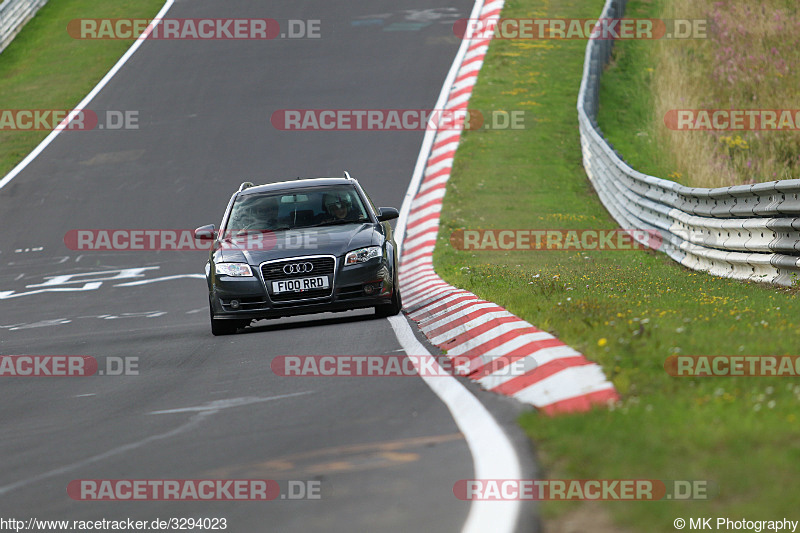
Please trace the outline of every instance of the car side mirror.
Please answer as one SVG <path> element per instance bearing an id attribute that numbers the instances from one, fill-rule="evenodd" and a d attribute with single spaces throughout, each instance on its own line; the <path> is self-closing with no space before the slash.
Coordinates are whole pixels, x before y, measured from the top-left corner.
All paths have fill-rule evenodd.
<path id="1" fill-rule="evenodd" d="M 382 222 L 395 219 L 399 217 L 399 212 L 396 208 L 390 207 L 383 207 L 379 209 L 378 220 Z"/>
<path id="2" fill-rule="evenodd" d="M 213 240 L 215 237 L 215 225 L 211 224 L 202 226 L 194 230 L 194 238 L 200 240 Z"/>

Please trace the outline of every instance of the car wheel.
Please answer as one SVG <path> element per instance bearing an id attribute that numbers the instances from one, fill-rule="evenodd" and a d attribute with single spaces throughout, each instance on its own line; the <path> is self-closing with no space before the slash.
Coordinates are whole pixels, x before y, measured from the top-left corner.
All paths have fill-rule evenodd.
<path id="1" fill-rule="evenodd" d="M 241 327 L 245 327 L 249 321 L 231 320 L 222 320 L 213 318 L 213 312 L 210 310 L 211 333 L 215 336 L 230 335 L 236 333 L 237 329 Z"/>
<path id="2" fill-rule="evenodd" d="M 377 317 L 387 317 L 397 315 L 402 310 L 402 300 L 399 289 L 395 288 L 391 300 L 390 304 L 375 306 L 375 313 Z"/>
<path id="3" fill-rule="evenodd" d="M 234 334 L 238 328 L 238 323 L 235 321 L 227 320 L 211 319 L 211 328 L 212 334 L 216 336 L 229 335 Z"/>

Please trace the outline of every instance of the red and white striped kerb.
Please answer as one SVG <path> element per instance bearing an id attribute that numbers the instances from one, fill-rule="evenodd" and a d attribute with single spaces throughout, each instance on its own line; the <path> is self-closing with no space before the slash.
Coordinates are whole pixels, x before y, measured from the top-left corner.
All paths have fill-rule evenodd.
<path id="1" fill-rule="evenodd" d="M 433 271 L 432 256 L 438 233 L 440 213 L 455 154 L 460 140 L 461 130 L 450 129 L 437 131 L 423 174 L 420 186 L 411 204 L 403 242 L 400 266 L 400 278 L 405 310 L 431 342 L 451 356 L 468 356 L 473 364 L 463 372 L 474 377 L 485 389 L 512 397 L 532 405 L 547 414 L 586 411 L 597 405 L 619 400 L 618 393 L 606 378 L 601 367 L 548 333 L 538 329 L 495 304 L 480 299 L 473 294 L 447 284 Z M 471 39 L 444 107 L 448 110 L 466 109 L 491 39 Z M 498 372 L 494 374 L 481 371 L 487 362 L 505 356 L 504 365 L 524 359 L 524 373 Z M 499 18 L 504 0 L 488 1 L 482 8 L 480 18 L 483 22 Z"/>

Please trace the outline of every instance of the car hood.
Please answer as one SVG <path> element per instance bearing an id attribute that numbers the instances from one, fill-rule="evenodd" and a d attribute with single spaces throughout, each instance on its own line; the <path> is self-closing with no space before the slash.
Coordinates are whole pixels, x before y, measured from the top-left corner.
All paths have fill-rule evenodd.
<path id="1" fill-rule="evenodd" d="M 257 265 L 265 261 L 311 255 L 332 255 L 340 257 L 352 250 L 363 247 L 382 244 L 383 236 L 375 223 L 353 223 L 351 224 L 273 232 L 255 233 L 218 241 L 218 247 L 213 253 L 215 262 L 246 262 L 252 265 Z"/>

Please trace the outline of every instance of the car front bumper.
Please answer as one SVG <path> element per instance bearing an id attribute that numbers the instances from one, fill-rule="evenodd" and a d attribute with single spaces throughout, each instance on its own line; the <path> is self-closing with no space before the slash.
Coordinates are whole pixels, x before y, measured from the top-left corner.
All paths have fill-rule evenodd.
<path id="1" fill-rule="evenodd" d="M 209 280 L 211 309 L 214 319 L 255 320 L 327 312 L 335 312 L 366 308 L 389 304 L 395 287 L 391 271 L 383 258 L 361 264 L 339 267 L 334 274 L 332 295 L 311 299 L 304 299 L 302 293 L 298 293 L 298 298 L 292 301 L 282 302 L 274 302 L 258 267 L 250 266 L 259 273 L 253 277 L 243 277 L 217 276 L 214 280 Z M 367 294 L 363 288 L 368 285 L 375 286 L 380 283 L 380 288 L 373 294 Z M 234 300 L 238 308 L 234 307 Z"/>

